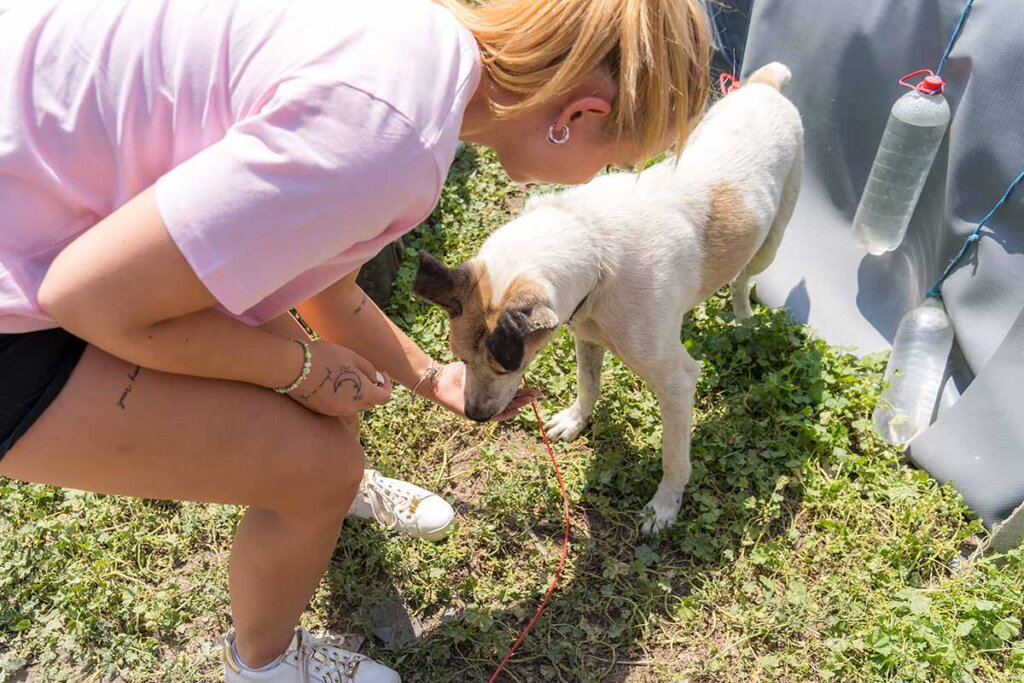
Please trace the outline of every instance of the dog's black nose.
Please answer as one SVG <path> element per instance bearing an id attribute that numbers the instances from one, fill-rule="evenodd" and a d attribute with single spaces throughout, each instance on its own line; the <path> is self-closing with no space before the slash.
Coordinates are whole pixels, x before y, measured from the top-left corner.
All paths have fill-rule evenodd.
<path id="1" fill-rule="evenodd" d="M 479 424 L 484 424 L 489 421 L 491 416 L 473 408 L 467 406 L 466 411 L 466 416 L 470 419 Z"/>

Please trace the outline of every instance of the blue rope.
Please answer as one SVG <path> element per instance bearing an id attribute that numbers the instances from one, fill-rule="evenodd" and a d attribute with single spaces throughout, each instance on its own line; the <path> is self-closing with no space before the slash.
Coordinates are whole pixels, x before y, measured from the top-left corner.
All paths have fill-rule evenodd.
<path id="1" fill-rule="evenodd" d="M 941 78 L 941 73 L 952 50 L 962 31 L 973 4 L 975 0 L 968 0 L 960 16 L 959 22 L 955 28 L 937 69 L 935 75 Z"/>
<path id="2" fill-rule="evenodd" d="M 981 221 L 973 232 L 967 237 L 956 256 L 951 260 L 942 274 L 929 289 L 925 296 L 941 300 L 941 286 L 948 277 L 959 264 L 972 244 L 979 241 L 981 237 L 981 230 L 996 213 L 1007 201 L 1014 190 L 1024 179 L 1023 171 L 1009 186 L 999 201 Z"/>

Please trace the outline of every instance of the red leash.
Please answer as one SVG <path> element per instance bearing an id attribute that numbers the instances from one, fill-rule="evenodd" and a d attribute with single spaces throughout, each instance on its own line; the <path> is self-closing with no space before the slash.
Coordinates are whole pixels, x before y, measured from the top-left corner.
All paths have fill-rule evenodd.
<path id="1" fill-rule="evenodd" d="M 544 610 L 559 581 L 567 555 L 569 541 L 570 525 L 569 502 L 564 482 L 556 460 L 554 452 L 543 426 L 537 405 L 535 401 L 531 403 L 544 443 L 548 450 L 561 491 L 563 499 L 563 510 L 565 522 L 565 532 L 558 566 L 547 593 L 532 618 L 508 652 L 490 679 L 488 683 L 494 683 L 500 673 L 523 641 Z"/>

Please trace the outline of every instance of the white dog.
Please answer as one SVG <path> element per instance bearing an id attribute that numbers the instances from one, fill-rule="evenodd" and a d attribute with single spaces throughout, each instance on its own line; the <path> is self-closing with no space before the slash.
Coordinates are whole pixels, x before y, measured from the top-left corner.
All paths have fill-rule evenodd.
<path id="1" fill-rule="evenodd" d="M 523 215 L 490 235 L 475 258 L 452 270 L 424 251 L 413 292 L 447 309 L 450 316 L 452 352 L 465 363 L 464 391 L 467 416 L 482 422 L 504 410 L 519 387 L 527 365 L 564 323 L 575 335 L 578 365 L 578 397 L 572 406 L 555 416 L 546 426 L 552 439 L 574 440 L 588 423 L 597 400 L 603 354 L 607 348 L 650 385 L 658 397 L 663 423 L 663 479 L 644 511 L 643 532 L 649 534 L 675 522 L 691 469 L 689 456 L 694 395 L 700 369 L 679 341 L 684 313 L 731 281 L 734 312 L 740 319 L 752 315 L 748 282 L 771 263 L 797 200 L 802 170 L 803 129 L 797 109 L 778 91 L 791 78 L 787 67 L 774 62 L 753 74 L 748 83 L 713 106 L 692 135 L 682 155 L 640 173 L 602 176 L 581 187 L 530 201 Z"/>

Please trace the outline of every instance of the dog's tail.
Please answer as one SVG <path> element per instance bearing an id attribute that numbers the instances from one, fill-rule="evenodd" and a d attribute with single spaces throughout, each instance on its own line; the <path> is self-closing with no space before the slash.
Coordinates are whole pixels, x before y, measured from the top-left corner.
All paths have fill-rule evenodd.
<path id="1" fill-rule="evenodd" d="M 748 79 L 748 83 L 762 83 L 779 90 L 791 81 L 792 74 L 789 68 L 779 62 L 773 62 L 762 67 L 753 73 Z"/>

